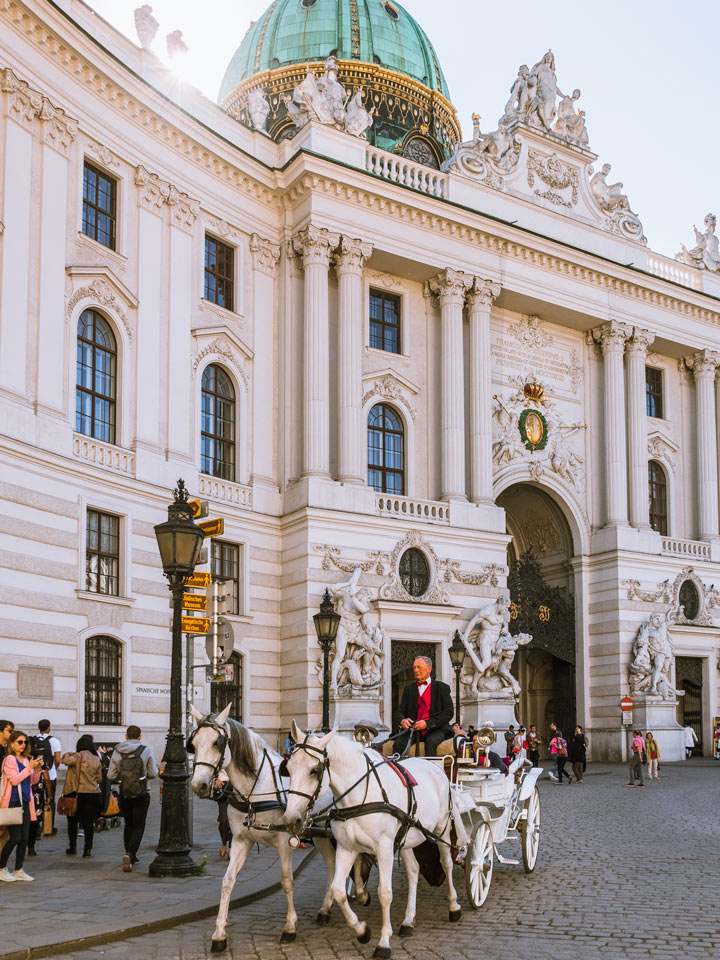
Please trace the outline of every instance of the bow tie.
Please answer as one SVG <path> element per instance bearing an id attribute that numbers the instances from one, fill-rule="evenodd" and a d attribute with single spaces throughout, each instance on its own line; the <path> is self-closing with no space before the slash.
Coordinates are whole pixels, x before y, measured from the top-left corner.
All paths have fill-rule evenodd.
<path id="1" fill-rule="evenodd" d="M 423 680 L 425 681 L 416 681 L 416 683 L 418 687 L 427 685 L 431 681 L 427 680 Z"/>

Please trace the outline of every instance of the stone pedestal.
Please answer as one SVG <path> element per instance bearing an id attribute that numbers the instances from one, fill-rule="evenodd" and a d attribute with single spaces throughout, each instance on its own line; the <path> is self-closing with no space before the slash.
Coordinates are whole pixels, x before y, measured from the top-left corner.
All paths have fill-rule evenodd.
<path id="1" fill-rule="evenodd" d="M 381 721 L 381 705 L 383 701 L 380 688 L 377 692 L 367 693 L 355 690 L 348 696 L 331 695 L 331 725 L 338 728 L 341 733 L 352 734 L 357 723 L 361 721 L 368 721 L 375 725 L 380 733 L 389 732 L 389 727 Z"/>
<path id="2" fill-rule="evenodd" d="M 666 701 L 659 696 L 633 694 L 633 722 L 626 728 L 630 741 L 632 737 L 632 729 L 640 729 L 644 737 L 648 732 L 652 732 L 660 750 L 660 762 L 671 762 L 685 759 L 684 735 L 683 730 L 676 718 L 677 700 Z"/>
<path id="3" fill-rule="evenodd" d="M 498 740 L 496 752 L 505 755 L 505 747 L 504 734 L 512 723 L 517 729 L 518 723 L 515 711 L 518 700 L 508 689 L 508 693 L 504 695 L 497 693 L 481 693 L 467 698 L 461 697 L 462 710 L 461 715 L 464 728 L 471 724 L 478 729 L 490 722 L 492 723 Z"/>

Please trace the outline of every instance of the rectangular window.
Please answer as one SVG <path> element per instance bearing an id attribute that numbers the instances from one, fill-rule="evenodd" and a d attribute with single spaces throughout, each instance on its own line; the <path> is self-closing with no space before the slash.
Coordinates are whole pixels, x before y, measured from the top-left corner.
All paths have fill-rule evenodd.
<path id="1" fill-rule="evenodd" d="M 82 232 L 93 239 L 111 249 L 116 249 L 116 181 L 85 160 L 84 168 Z"/>
<path id="2" fill-rule="evenodd" d="M 211 572 L 213 577 L 226 581 L 232 595 L 232 600 L 228 606 L 228 612 L 232 614 L 240 614 L 240 549 L 239 545 L 213 539 L 211 553 Z"/>
<path id="3" fill-rule="evenodd" d="M 663 386 L 663 371 L 655 368 L 646 367 L 646 406 L 647 416 L 662 419 L 664 415 Z"/>
<path id="4" fill-rule="evenodd" d="M 88 508 L 87 515 L 86 538 L 86 590 L 100 594 L 115 596 L 119 596 L 119 518 Z"/>
<path id="5" fill-rule="evenodd" d="M 120 725 L 122 718 L 121 704 L 122 672 L 122 648 L 120 642 L 108 636 L 96 636 L 88 639 L 86 647 L 85 666 L 85 724 L 90 725 Z"/>
<path id="6" fill-rule="evenodd" d="M 234 249 L 206 234 L 205 244 L 204 299 L 232 311 L 234 299 L 233 295 L 234 279 Z"/>
<path id="7" fill-rule="evenodd" d="M 388 352 L 401 353 L 400 321 L 400 297 L 387 293 L 370 290 L 370 347 Z"/>

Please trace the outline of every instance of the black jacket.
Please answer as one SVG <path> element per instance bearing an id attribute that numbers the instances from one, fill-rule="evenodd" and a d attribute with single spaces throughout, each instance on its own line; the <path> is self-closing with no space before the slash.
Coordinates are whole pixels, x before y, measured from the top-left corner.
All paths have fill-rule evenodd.
<path id="1" fill-rule="evenodd" d="M 575 734 L 568 744 L 568 759 L 572 762 L 581 762 L 585 760 L 586 754 L 586 747 L 584 734 Z"/>
<path id="2" fill-rule="evenodd" d="M 427 720 L 428 730 L 440 729 L 452 737 L 452 729 L 450 725 L 454 712 L 450 688 L 447 684 L 437 680 L 432 680 L 430 684 L 431 697 L 430 714 Z M 399 706 L 396 710 L 394 716 L 396 728 L 400 729 L 400 723 L 402 719 L 408 718 L 413 720 L 417 719 L 418 696 L 417 691 L 417 683 L 408 683 L 404 689 Z"/>

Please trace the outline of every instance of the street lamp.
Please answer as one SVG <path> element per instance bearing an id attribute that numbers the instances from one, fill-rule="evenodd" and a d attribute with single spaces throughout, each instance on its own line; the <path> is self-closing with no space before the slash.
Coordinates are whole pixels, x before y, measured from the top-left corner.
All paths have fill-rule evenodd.
<path id="1" fill-rule="evenodd" d="M 454 634 L 452 643 L 449 648 L 449 654 L 452 665 L 455 672 L 455 685 L 456 723 L 461 726 L 460 713 L 460 677 L 466 653 L 466 650 L 461 638 L 458 629 Z"/>
<path id="2" fill-rule="evenodd" d="M 329 732 L 330 728 L 329 717 L 329 690 L 330 686 L 329 663 L 329 654 L 336 637 L 341 617 L 335 610 L 330 591 L 326 588 L 320 607 L 320 612 L 315 614 L 313 618 L 318 639 L 323 651 L 323 706 L 322 729 L 324 733 Z"/>
<path id="3" fill-rule="evenodd" d="M 160 832 L 156 858 L 149 866 L 149 875 L 155 877 L 194 875 L 198 870 L 190 855 L 188 797 L 188 773 L 186 752 L 181 727 L 182 609 L 185 580 L 192 574 L 199 557 L 203 540 L 203 531 L 195 525 L 184 482 L 180 479 L 174 492 L 174 502 L 168 506 L 168 520 L 154 527 L 164 573 L 172 595 L 172 637 L 169 728 L 163 759 L 164 763 Z"/>

